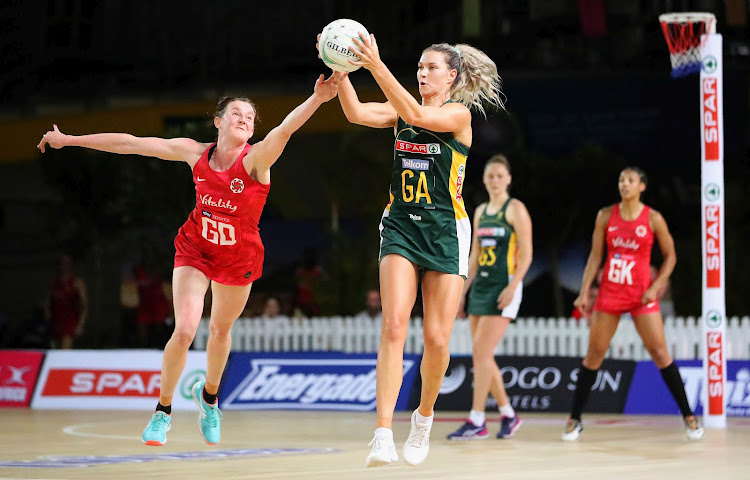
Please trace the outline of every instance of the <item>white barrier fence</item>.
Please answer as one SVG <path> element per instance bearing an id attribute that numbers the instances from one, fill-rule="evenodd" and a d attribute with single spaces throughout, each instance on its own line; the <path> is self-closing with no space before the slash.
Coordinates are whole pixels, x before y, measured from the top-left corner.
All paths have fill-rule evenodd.
<path id="1" fill-rule="evenodd" d="M 329 317 L 305 319 L 279 317 L 271 319 L 253 318 L 239 318 L 232 329 L 232 351 L 274 351 L 283 352 L 306 351 L 340 351 L 350 353 L 377 352 L 380 336 L 380 320 L 362 316 L 352 317 Z M 586 322 L 568 318 L 520 318 L 510 325 L 495 351 L 496 355 L 582 357 L 586 353 L 589 329 Z M 667 346 L 675 359 L 698 359 L 702 350 L 702 325 L 700 317 L 667 317 L 664 323 Z M 622 320 L 612 342 L 606 358 L 638 360 L 648 360 L 650 357 L 636 331 L 632 321 Z M 729 360 L 750 360 L 750 316 L 738 317 L 734 316 L 727 321 L 726 355 Z M 456 319 L 450 342 L 451 355 L 471 354 L 471 339 L 468 319 Z M 412 318 L 405 346 L 405 353 L 422 353 L 422 318 Z M 194 349 L 205 349 L 209 333 L 208 320 L 204 318 L 200 323 L 194 342 Z"/>

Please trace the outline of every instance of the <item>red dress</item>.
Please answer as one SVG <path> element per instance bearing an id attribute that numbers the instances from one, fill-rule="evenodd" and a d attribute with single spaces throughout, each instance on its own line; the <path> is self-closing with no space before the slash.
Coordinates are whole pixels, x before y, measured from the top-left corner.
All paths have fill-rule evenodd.
<path id="1" fill-rule="evenodd" d="M 607 255 L 601 285 L 594 306 L 594 310 L 617 315 L 628 312 L 634 317 L 648 313 L 660 311 L 658 301 L 642 304 L 642 296 L 651 283 L 650 270 L 651 251 L 654 240 L 654 234 L 649 223 L 650 207 L 645 205 L 640 215 L 634 221 L 624 221 L 620 215 L 619 204 L 614 204 L 607 227 L 606 236 Z"/>
<path id="2" fill-rule="evenodd" d="M 261 276 L 264 257 L 264 249 L 259 233 L 258 224 L 271 184 L 262 184 L 251 178 L 244 168 L 242 160 L 252 146 L 247 145 L 231 167 L 223 172 L 214 171 L 209 165 L 210 154 L 215 148 L 215 142 L 206 150 L 193 168 L 193 176 L 196 192 L 196 206 L 185 223 L 180 229 L 175 240 L 176 253 L 174 267 L 191 266 L 197 268 L 212 280 L 220 284 L 240 286 L 248 285 Z"/>
<path id="3" fill-rule="evenodd" d="M 53 337 L 58 338 L 69 336 L 73 336 L 76 328 L 80 319 L 82 300 L 79 292 L 75 285 L 76 281 L 76 276 L 70 276 L 66 277 L 56 276 L 52 283 L 50 293 L 50 311 L 52 322 Z"/>
<path id="4" fill-rule="evenodd" d="M 139 266 L 135 269 L 136 280 L 138 285 L 139 303 L 136 316 L 138 325 L 161 325 L 165 323 L 170 312 L 169 303 L 164 293 L 161 279 L 156 276 L 148 274 L 143 267 Z"/>

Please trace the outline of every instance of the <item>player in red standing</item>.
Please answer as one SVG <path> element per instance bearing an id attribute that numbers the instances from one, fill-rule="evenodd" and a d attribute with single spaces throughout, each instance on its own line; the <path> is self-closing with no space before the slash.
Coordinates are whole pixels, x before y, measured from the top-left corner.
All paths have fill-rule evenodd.
<path id="1" fill-rule="evenodd" d="M 302 126 L 322 104 L 336 96 L 341 74 L 334 74 L 325 81 L 323 74 L 316 82 L 313 95 L 295 109 L 260 142 L 247 144 L 254 131 L 257 107 L 247 98 L 225 97 L 220 100 L 213 120 L 219 134 L 216 143 L 203 143 L 187 138 L 142 138 L 120 133 L 106 133 L 78 136 L 64 135 L 56 126 L 42 137 L 38 147 L 43 153 L 47 144 L 52 147 L 79 146 L 112 153 L 151 156 L 166 160 L 187 162 L 192 169 L 196 192 L 196 206 L 175 239 L 176 252 L 173 275 L 173 293 L 175 317 L 175 329 L 164 350 L 159 403 L 141 439 L 146 445 L 162 445 L 167 442 L 166 433 L 171 429 L 171 402 L 202 314 L 205 295 L 210 284 L 213 297 L 207 347 L 206 382 L 198 381 L 192 388 L 193 397 L 199 408 L 199 424 L 202 437 L 209 445 L 219 442 L 221 414 L 216 396 L 231 346 L 231 327 L 245 307 L 253 282 L 261 276 L 264 252 L 258 229 L 258 223 L 270 186 L 270 169 L 281 154 L 292 134 Z"/>
<path id="2" fill-rule="evenodd" d="M 675 266 L 676 258 L 673 239 L 662 215 L 641 202 L 640 196 L 647 186 L 646 174 L 638 167 L 627 167 L 620 174 L 618 185 L 622 202 L 601 209 L 597 215 L 590 252 L 584 272 L 581 290 L 574 304 L 582 313 L 591 309 L 589 290 L 601 265 L 603 251 L 606 245 L 607 254 L 599 291 L 593 306 L 593 316 L 590 327 L 588 350 L 579 371 L 570 417 L 566 424 L 562 439 L 566 441 L 577 441 L 582 430 L 581 413 L 623 312 L 629 312 L 638 332 L 676 402 L 685 421 L 688 439 L 700 439 L 704 432 L 689 406 L 680 373 L 667 348 L 657 294 L 667 281 Z M 664 259 L 656 277 L 651 282 L 650 269 L 651 252 L 655 237 Z"/>

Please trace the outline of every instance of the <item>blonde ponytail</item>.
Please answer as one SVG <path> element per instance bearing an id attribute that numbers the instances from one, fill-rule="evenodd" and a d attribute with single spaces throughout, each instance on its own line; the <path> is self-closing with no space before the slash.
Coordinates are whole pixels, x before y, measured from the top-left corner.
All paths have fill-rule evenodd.
<path id="1" fill-rule="evenodd" d="M 485 106 L 491 106 L 504 109 L 504 95 L 502 91 L 502 80 L 498 73 L 496 65 L 483 51 L 466 44 L 458 44 L 454 46 L 446 43 L 432 45 L 422 52 L 435 51 L 443 53 L 450 68 L 457 70 L 458 74 L 451 88 L 451 99 L 465 105 L 470 109 L 478 111 L 486 117 Z"/>

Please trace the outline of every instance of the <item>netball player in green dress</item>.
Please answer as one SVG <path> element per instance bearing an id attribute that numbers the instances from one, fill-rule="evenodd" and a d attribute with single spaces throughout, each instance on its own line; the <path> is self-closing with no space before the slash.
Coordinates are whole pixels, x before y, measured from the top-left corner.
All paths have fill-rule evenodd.
<path id="1" fill-rule="evenodd" d="M 349 79 L 345 78 L 339 86 L 340 103 L 347 118 L 352 123 L 378 128 L 393 128 L 395 135 L 393 166 L 390 187 L 390 199 L 381 221 L 380 284 L 383 309 L 382 331 L 377 364 L 377 427 L 365 465 L 374 466 L 388 464 L 398 459 L 393 439 L 391 423 L 402 380 L 404 347 L 411 313 L 421 278 L 424 316 L 424 351 L 421 365 L 422 387 L 420 405 L 412 415 L 412 428 L 403 450 L 404 460 L 411 465 L 419 465 L 427 457 L 434 405 L 450 358 L 448 345 L 468 270 L 471 225 L 461 195 L 472 134 L 470 108 L 484 113 L 483 105 L 502 106 L 499 76 L 494 62 L 479 50 L 467 45 L 435 44 L 424 50 L 417 64 L 417 77 L 421 102 L 416 100 L 395 78 L 381 60 L 374 35 L 355 38 L 353 49 L 360 59 L 357 63 L 370 72 L 388 100 L 384 103 L 361 103 Z"/>
<path id="2" fill-rule="evenodd" d="M 489 392 L 495 397 L 501 416 L 501 424 L 496 438 L 511 438 L 522 422 L 510 403 L 504 387 L 502 375 L 494 358 L 494 350 L 512 320 L 516 317 L 522 298 L 522 281 L 532 261 L 532 223 L 525 205 L 517 199 L 510 197 L 508 190 L 511 181 L 510 164 L 504 155 L 496 155 L 487 161 L 483 178 L 490 200 L 478 206 L 474 215 L 474 231 L 471 254 L 469 261 L 469 273 L 464 292 L 471 288 L 466 311 L 469 315 L 472 340 L 474 380 L 472 408 L 468 419 L 459 429 L 448 435 L 448 440 L 468 440 L 483 439 L 489 436 L 485 420 L 485 407 Z"/>

